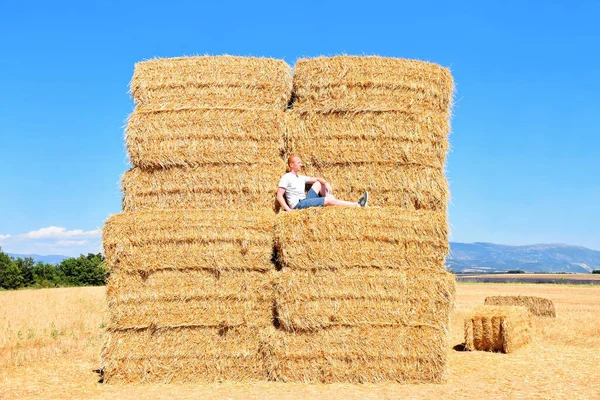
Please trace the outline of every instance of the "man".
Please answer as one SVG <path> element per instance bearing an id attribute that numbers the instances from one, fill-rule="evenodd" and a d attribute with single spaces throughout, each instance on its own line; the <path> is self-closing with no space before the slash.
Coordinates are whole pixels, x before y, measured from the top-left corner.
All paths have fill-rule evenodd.
<path id="1" fill-rule="evenodd" d="M 277 199 L 282 208 L 286 211 L 292 211 L 311 207 L 334 206 L 357 207 L 366 207 L 368 200 L 368 192 L 365 192 L 363 196 L 356 202 L 352 202 L 336 199 L 332 193 L 333 190 L 330 184 L 323 179 L 298 175 L 303 165 L 302 160 L 297 156 L 290 156 L 288 162 L 289 172 L 284 175 L 280 180 L 277 194 Z M 307 183 L 312 185 L 310 190 L 305 195 L 305 186 Z"/>

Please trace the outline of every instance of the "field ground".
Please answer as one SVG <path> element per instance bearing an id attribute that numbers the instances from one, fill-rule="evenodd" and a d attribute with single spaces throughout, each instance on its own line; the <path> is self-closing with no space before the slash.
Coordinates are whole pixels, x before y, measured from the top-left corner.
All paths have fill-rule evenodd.
<path id="1" fill-rule="evenodd" d="M 600 399 L 600 286 L 459 283 L 455 308 L 451 318 L 451 336 L 449 344 L 449 375 L 445 384 L 405 385 L 394 384 L 364 385 L 337 384 L 329 385 L 286 384 L 269 382 L 172 385 L 153 384 L 139 385 L 115 385 L 98 383 L 99 376 L 92 371 L 98 368 L 105 314 L 104 291 L 103 287 L 0 292 L 0 399 L 155 399 L 162 398 L 193 399 L 199 398 L 244 399 L 413 399 Z M 452 349 L 463 342 L 463 319 L 474 306 L 482 304 L 487 295 L 514 295 L 518 294 L 546 297 L 554 301 L 557 311 L 557 319 L 534 319 L 535 335 L 533 343 L 509 355 L 481 352 L 463 352 Z"/>

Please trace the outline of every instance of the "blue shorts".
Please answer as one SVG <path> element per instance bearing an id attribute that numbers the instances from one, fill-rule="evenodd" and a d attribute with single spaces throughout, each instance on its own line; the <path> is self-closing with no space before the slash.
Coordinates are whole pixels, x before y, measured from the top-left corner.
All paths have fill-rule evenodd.
<path id="1" fill-rule="evenodd" d="M 323 207 L 325 202 L 325 198 L 319 196 L 317 192 L 316 192 L 311 188 L 308 192 L 305 199 L 299 201 L 294 208 L 295 210 L 299 210 L 308 208 L 313 207 Z"/>

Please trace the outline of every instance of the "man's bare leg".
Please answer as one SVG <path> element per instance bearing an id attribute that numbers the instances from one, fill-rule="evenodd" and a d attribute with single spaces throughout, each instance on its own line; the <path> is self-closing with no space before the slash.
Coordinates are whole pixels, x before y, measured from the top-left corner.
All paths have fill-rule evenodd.
<path id="1" fill-rule="evenodd" d="M 324 185 L 321 185 L 320 182 L 315 182 L 311 187 L 311 189 L 318 193 L 320 197 L 325 197 L 328 195 L 332 195 L 333 191 L 332 187 L 328 182 Z"/>
<path id="2" fill-rule="evenodd" d="M 351 202 L 337 199 L 331 195 L 327 195 L 326 197 L 325 195 L 325 200 L 324 205 L 327 206 L 336 206 L 355 207 L 360 207 L 360 205 L 356 202 Z"/>

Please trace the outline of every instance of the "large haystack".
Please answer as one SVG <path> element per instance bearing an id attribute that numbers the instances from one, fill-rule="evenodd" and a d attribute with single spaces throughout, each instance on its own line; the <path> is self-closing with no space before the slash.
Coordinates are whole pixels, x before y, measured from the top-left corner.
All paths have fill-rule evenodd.
<path id="1" fill-rule="evenodd" d="M 530 342 L 532 334 L 532 328 L 531 315 L 525 306 L 498 306 L 484 305 L 476 308 L 465 320 L 465 346 L 467 350 L 476 350 L 509 353 Z"/>
<path id="2" fill-rule="evenodd" d="M 446 272 L 444 264 L 449 245 L 446 212 L 449 195 L 444 173 L 453 85 L 449 71 L 436 65 L 414 61 L 369 57 L 334 57 L 298 61 L 293 87 L 287 63 L 277 60 L 223 56 L 149 60 L 138 64 L 130 88 L 137 106 L 126 127 L 126 145 L 133 167 L 122 179 L 124 213 L 109 218 L 103 232 L 106 257 L 112 273 L 108 283 L 109 325 L 103 359 L 106 381 L 138 381 L 181 382 L 258 379 L 317 382 L 442 382 L 446 368 L 448 318 L 455 292 L 454 277 Z M 321 175 L 334 184 L 336 197 L 354 201 L 368 189 L 371 193 L 371 204 L 381 208 L 351 209 L 317 209 L 274 215 L 275 185 L 285 169 L 281 158 L 296 153 L 307 163 L 306 175 Z M 292 110 L 285 111 L 291 98 L 296 98 Z"/>
<path id="3" fill-rule="evenodd" d="M 518 296 L 492 296 L 486 297 L 485 302 L 486 305 L 496 305 L 501 306 L 501 305 L 524 306 L 530 311 L 532 315 L 556 318 L 556 312 L 554 304 L 551 300 L 544 298 L 532 296 Z"/>

